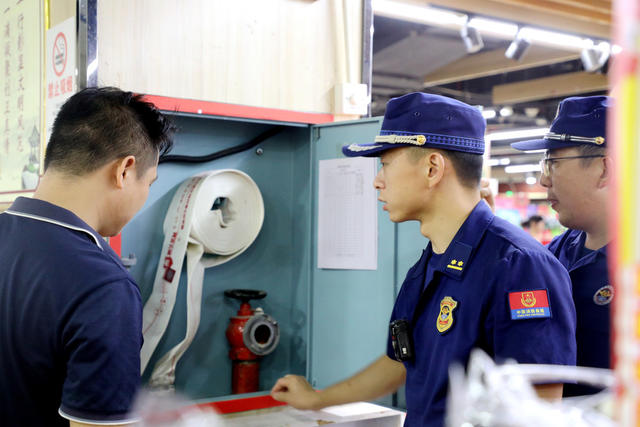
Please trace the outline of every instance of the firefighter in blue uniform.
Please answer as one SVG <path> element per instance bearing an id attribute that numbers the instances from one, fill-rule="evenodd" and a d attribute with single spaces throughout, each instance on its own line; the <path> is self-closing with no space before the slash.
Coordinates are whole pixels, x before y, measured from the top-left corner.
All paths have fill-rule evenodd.
<path id="1" fill-rule="evenodd" d="M 610 305 L 615 292 L 609 282 L 607 266 L 607 245 L 609 241 L 607 226 L 608 189 L 612 172 L 612 163 L 606 152 L 606 119 L 612 100 L 605 96 L 567 98 L 559 104 L 558 112 L 547 135 L 542 139 L 513 143 L 513 147 L 520 150 L 547 149 L 546 155 L 541 162 L 540 184 L 547 189 L 549 201 L 558 214 L 560 223 L 569 229 L 554 239 L 547 247 L 567 269 L 571 278 L 577 317 L 576 337 L 578 350 L 577 365 L 601 368 L 610 368 Z M 599 390 L 593 387 L 571 384 L 566 384 L 565 396 L 590 394 Z"/>
<path id="2" fill-rule="evenodd" d="M 406 387 L 407 407 L 406 426 L 440 426 L 444 424 L 449 365 L 454 361 L 466 365 L 472 348 L 481 348 L 499 362 L 514 358 L 517 362 L 574 365 L 576 356 L 575 337 L 575 314 L 567 271 L 555 258 L 524 231 L 493 215 L 489 207 L 481 201 L 479 187 L 484 147 L 485 122 L 478 110 L 461 102 L 437 95 L 414 93 L 390 100 L 388 104 L 380 134 L 373 144 L 352 144 L 342 149 L 346 156 L 379 156 L 382 166 L 373 183 L 393 222 L 420 220 L 420 230 L 430 241 L 419 260 L 408 272 L 392 311 L 387 353 L 360 372 L 347 380 L 316 393 L 303 377 L 289 375 L 282 378 L 272 388 L 272 397 L 302 409 L 316 409 L 336 404 L 373 399 L 394 391 L 404 383 Z M 535 386 L 540 395 L 553 398 L 561 396 L 563 384 L 542 384 Z"/>

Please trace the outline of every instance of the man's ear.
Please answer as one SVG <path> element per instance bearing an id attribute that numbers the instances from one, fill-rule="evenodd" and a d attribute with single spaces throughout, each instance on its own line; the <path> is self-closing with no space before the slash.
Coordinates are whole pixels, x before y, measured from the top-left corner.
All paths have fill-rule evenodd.
<path id="1" fill-rule="evenodd" d="M 112 173 L 113 181 L 118 189 L 124 188 L 125 182 L 128 178 L 132 177 L 134 173 L 135 175 L 136 160 L 135 156 L 130 155 L 123 158 L 119 159 L 115 161 L 112 168 Z"/>
<path id="2" fill-rule="evenodd" d="M 440 152 L 434 151 L 425 156 L 424 155 L 425 165 L 425 169 L 426 177 L 429 188 L 431 188 L 438 184 L 442 179 L 444 175 L 445 169 L 445 161 L 444 157 Z"/>
<path id="3" fill-rule="evenodd" d="M 601 164 L 600 170 L 600 174 L 598 178 L 597 184 L 598 190 L 607 187 L 611 182 L 613 171 L 613 162 L 611 157 L 606 156 L 601 159 L 600 166 Z"/>

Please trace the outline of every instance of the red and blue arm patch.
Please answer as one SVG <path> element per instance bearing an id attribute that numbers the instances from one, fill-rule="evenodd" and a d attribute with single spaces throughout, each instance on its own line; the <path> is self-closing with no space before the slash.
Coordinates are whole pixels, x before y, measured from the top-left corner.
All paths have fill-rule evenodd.
<path id="1" fill-rule="evenodd" d="M 535 318 L 551 318 L 551 313 L 549 303 L 547 289 L 541 290 L 534 290 L 511 292 L 508 295 L 511 314 L 511 320 L 517 320 Z"/>

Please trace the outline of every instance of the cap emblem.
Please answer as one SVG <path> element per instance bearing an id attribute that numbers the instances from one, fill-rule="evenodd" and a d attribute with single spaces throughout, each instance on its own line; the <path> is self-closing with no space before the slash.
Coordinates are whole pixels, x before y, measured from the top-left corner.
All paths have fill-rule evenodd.
<path id="1" fill-rule="evenodd" d="M 420 146 L 425 144 L 427 138 L 423 135 L 381 135 L 375 137 L 375 143 L 405 144 L 411 144 Z M 372 147 L 367 147 L 370 149 Z"/>

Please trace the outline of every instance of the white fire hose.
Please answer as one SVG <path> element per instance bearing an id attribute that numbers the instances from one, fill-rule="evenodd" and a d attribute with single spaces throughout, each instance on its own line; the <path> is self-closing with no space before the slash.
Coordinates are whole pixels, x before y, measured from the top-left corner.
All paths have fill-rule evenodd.
<path id="1" fill-rule="evenodd" d="M 222 264 L 236 257 L 251 245 L 260 231 L 264 217 L 264 208 L 262 196 L 255 182 L 246 174 L 237 170 L 226 169 L 206 172 L 193 176 L 182 183 L 173 197 L 163 225 L 165 238 L 152 292 L 144 307 L 143 314 L 143 330 L 144 342 L 141 352 L 141 373 L 145 369 L 168 325 L 174 305 L 185 254 L 187 258 L 187 327 L 184 339 L 164 355 L 156 364 L 150 378 L 149 384 L 153 387 L 171 388 L 175 380 L 175 370 L 177 363 L 191 343 L 199 327 L 204 269 Z"/>

